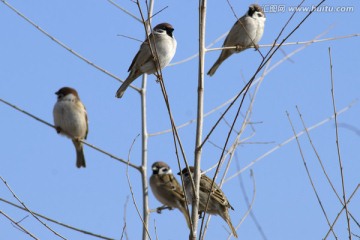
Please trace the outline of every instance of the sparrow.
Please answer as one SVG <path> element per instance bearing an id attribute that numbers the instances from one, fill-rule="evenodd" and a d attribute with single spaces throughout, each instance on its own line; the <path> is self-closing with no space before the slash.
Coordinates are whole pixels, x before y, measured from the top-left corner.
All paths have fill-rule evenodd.
<path id="1" fill-rule="evenodd" d="M 229 208 L 234 209 L 230 204 L 228 200 L 223 192 L 215 182 L 213 185 L 212 191 L 210 188 L 213 181 L 203 173 L 200 178 L 199 201 L 199 213 L 206 212 L 213 215 L 220 215 L 227 223 L 231 230 L 233 235 L 238 238 L 236 231 L 231 221 L 228 211 Z M 184 179 L 185 193 L 187 197 L 188 201 L 192 201 L 194 192 L 192 187 L 190 174 L 194 179 L 194 167 L 190 166 L 189 169 L 185 168 L 180 172 L 179 171 L 178 175 L 182 175 Z M 207 209 L 206 207 L 207 201 L 210 191 L 211 193 L 209 201 Z"/>
<path id="2" fill-rule="evenodd" d="M 150 186 L 153 193 L 157 200 L 163 204 L 171 208 L 176 208 L 180 210 L 184 216 L 186 220 L 187 224 L 190 230 L 190 220 L 188 212 L 186 207 L 187 203 L 186 203 L 184 194 L 181 186 L 175 178 L 172 172 L 170 167 L 164 162 L 160 161 L 153 163 L 152 168 L 153 173 L 150 179 Z"/>
<path id="3" fill-rule="evenodd" d="M 87 113 L 84 104 L 82 103 L 76 90 L 72 88 L 68 87 L 63 87 L 55 93 L 57 96 L 57 101 L 54 106 L 53 111 L 54 124 L 58 133 L 66 136 L 69 138 L 71 138 L 76 150 L 76 165 L 78 168 L 82 167 L 86 167 L 84 154 L 83 149 L 83 144 L 78 140 L 86 139 L 88 132 L 88 122 Z"/>
<path id="4" fill-rule="evenodd" d="M 223 49 L 219 57 L 207 74 L 210 76 L 214 75 L 219 66 L 229 57 L 234 53 L 238 53 L 247 49 L 254 46 L 257 51 L 258 49 L 258 43 L 262 36 L 264 31 L 264 26 L 266 19 L 265 15 L 262 8 L 256 4 L 251 4 L 246 14 L 236 21 L 227 36 L 223 44 L 223 48 L 224 47 L 236 46 L 236 49 Z"/>
<path id="5" fill-rule="evenodd" d="M 156 66 L 149 44 L 149 40 L 151 43 L 151 47 L 157 56 L 157 59 L 159 63 L 160 69 L 162 69 L 168 65 L 174 56 L 176 51 L 177 43 L 175 39 L 173 34 L 174 28 L 168 23 L 162 23 L 155 26 L 152 33 L 148 37 L 142 44 L 139 50 L 133 60 L 128 70 L 129 74 L 116 93 L 116 98 L 121 98 L 129 85 L 136 79 L 140 76 L 145 73 L 150 74 L 156 73 Z"/>

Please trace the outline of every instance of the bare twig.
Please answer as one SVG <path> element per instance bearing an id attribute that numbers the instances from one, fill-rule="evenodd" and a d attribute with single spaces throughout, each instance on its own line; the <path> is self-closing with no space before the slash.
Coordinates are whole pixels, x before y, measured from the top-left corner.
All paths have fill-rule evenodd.
<path id="1" fill-rule="evenodd" d="M 317 157 L 319 163 L 326 178 L 333 191 L 336 195 L 341 204 L 343 204 L 343 203 L 332 182 L 326 171 L 319 154 L 316 149 L 311 138 L 309 133 L 307 130 L 307 128 L 304 120 L 298 106 L 296 106 L 296 108 L 300 118 L 305 131 L 308 139 L 312 147 L 314 152 Z"/>
<path id="2" fill-rule="evenodd" d="M 148 226 L 145 223 L 143 218 L 140 213 L 140 211 L 136 202 L 136 201 L 132 186 L 129 174 L 129 165 L 127 165 L 126 169 L 126 173 L 128 184 L 130 191 L 133 203 L 140 219 L 145 229 L 145 231 L 147 235 L 150 239 L 151 240 L 150 234 L 148 230 Z M 130 162 L 130 155 L 133 147 L 136 140 L 139 135 L 134 139 L 134 140 L 129 150 L 128 159 L 129 164 Z"/>
<path id="3" fill-rule="evenodd" d="M 65 238 L 51 228 L 45 223 L 26 206 L 25 203 L 20 200 L 15 193 L 10 187 L 4 179 L 3 179 L 1 175 L 0 178 L 16 200 L 25 208 L 27 212 L 28 212 L 39 222 L 46 228 L 56 235 L 58 237 L 65 240 L 67 238 Z"/>
<path id="4" fill-rule="evenodd" d="M 242 223 L 243 223 L 247 216 L 251 213 L 256 197 L 256 183 L 254 174 L 252 170 L 250 170 L 250 176 L 252 180 L 253 186 L 253 194 L 252 199 L 249 205 L 248 204 L 248 209 L 237 226 L 236 227 L 237 230 Z M 231 236 L 231 233 L 228 238 L 229 240 Z"/>
<path id="5" fill-rule="evenodd" d="M 260 234 L 264 240 L 267 240 L 267 237 L 260 224 L 255 216 L 254 212 L 252 210 L 252 206 L 254 202 L 255 201 L 252 201 L 250 202 L 246 193 L 244 184 L 241 178 L 241 175 L 239 175 L 239 181 L 241 186 L 242 192 L 244 196 L 248 209 L 251 209 L 249 215 L 250 213 L 250 216 L 253 220 Z M 252 170 L 250 168 L 250 176 L 253 180 L 253 185 L 254 191 L 253 189 L 254 194 L 252 195 L 254 195 L 253 199 L 254 199 L 256 192 L 256 184 L 254 174 Z M 238 161 L 236 161 L 237 165 L 237 169 L 240 170 L 240 165 L 239 167 Z"/>
<path id="6" fill-rule="evenodd" d="M 142 24 L 143 23 L 141 19 L 139 18 L 134 14 L 133 14 L 113 1 L 112 0 L 108 0 L 108 2 L 109 2 L 116 7 L 131 17 Z"/>
<path id="7" fill-rule="evenodd" d="M 89 235 L 99 238 L 109 240 L 114 240 L 114 238 L 110 238 L 102 235 L 93 233 L 88 231 L 73 227 L 73 226 L 59 222 L 60 221 L 55 220 L 43 215 L 33 211 L 34 215 L 35 215 L 46 220 L 69 229 L 79 232 Z M 0 197 L 0 201 L 5 202 L 5 203 L 22 210 L 27 211 L 26 208 L 20 206 L 4 199 Z"/>
<path id="8" fill-rule="evenodd" d="M 344 175 L 343 170 L 343 166 L 340 151 L 338 128 L 337 116 L 334 89 L 333 69 L 331 52 L 331 48 L 329 48 L 329 61 L 330 65 L 331 85 L 331 92 L 333 108 L 334 116 L 335 127 L 336 143 L 338 157 L 338 161 L 340 170 L 342 187 L 343 199 L 346 215 L 348 228 L 349 240 L 352 240 L 351 227 L 349 213 L 347 205 L 347 204 Z"/>
<path id="9" fill-rule="evenodd" d="M 331 225 L 331 226 L 327 233 L 323 239 L 326 240 L 329 235 L 331 231 L 335 225 L 341 214 L 345 209 L 345 203 L 344 205 L 340 211 L 337 215 L 337 216 L 334 221 Z M 346 205 L 349 204 L 352 198 L 355 194 L 359 188 L 360 186 L 360 185 L 359 183 L 349 198 L 346 204 Z M 360 228 L 359 223 L 357 223 L 359 228 Z"/>
<path id="10" fill-rule="evenodd" d="M 124 225 L 122 231 L 121 237 L 120 239 L 122 240 L 125 235 L 126 240 L 127 239 L 130 239 L 128 238 L 127 229 L 127 218 L 126 220 L 127 214 L 126 215 L 127 211 L 127 207 L 129 199 L 129 196 L 127 196 L 126 199 L 124 206 L 124 210 L 123 217 Z"/>
<path id="11" fill-rule="evenodd" d="M 37 239 L 40 239 L 35 236 L 30 232 L 20 225 L 19 222 L 18 222 L 14 220 L 2 211 L 0 209 L 0 214 L 7 218 L 9 220 L 19 228 L 25 233 L 27 234 L 34 239 L 39 240 Z"/>
<path id="12" fill-rule="evenodd" d="M 290 116 L 288 112 L 286 111 L 287 116 L 297 143 L 300 154 L 309 180 L 311 184 L 313 190 L 316 196 L 317 200 L 326 219 L 327 223 L 331 229 L 331 227 L 331 225 L 325 209 L 323 205 L 319 195 L 317 191 L 308 168 L 307 165 L 299 140 L 292 122 Z M 337 238 L 337 236 L 333 229 L 332 228 L 331 230 L 336 240 Z"/>
<path id="13" fill-rule="evenodd" d="M 130 39 L 141 43 L 144 42 L 142 40 L 132 37 L 120 34 L 116 35 L 118 36 Z"/>

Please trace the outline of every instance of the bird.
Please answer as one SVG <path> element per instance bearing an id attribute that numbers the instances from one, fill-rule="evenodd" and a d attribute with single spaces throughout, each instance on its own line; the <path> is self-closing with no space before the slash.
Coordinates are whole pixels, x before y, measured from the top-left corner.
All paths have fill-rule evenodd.
<path id="1" fill-rule="evenodd" d="M 57 133 L 61 134 L 71 139 L 75 147 L 76 151 L 76 166 L 79 168 L 86 167 L 85 159 L 82 142 L 79 141 L 87 138 L 88 130 L 88 120 L 86 108 L 80 99 L 78 93 L 75 89 L 68 87 L 63 87 L 55 93 L 57 96 L 57 100 L 54 106 L 53 111 L 54 124 L 56 129 Z"/>
<path id="2" fill-rule="evenodd" d="M 128 86 L 136 79 L 140 76 L 145 73 L 150 74 L 156 73 L 157 69 L 149 44 L 149 40 L 151 42 L 151 46 L 158 61 L 160 69 L 162 69 L 168 65 L 174 56 L 176 51 L 177 42 L 173 34 L 174 29 L 172 25 L 168 23 L 160 23 L 153 28 L 153 31 L 141 45 L 139 50 L 133 60 L 128 70 L 129 74 L 116 93 L 116 98 L 121 98 L 125 92 Z"/>
<path id="3" fill-rule="evenodd" d="M 187 203 L 181 186 L 176 179 L 172 173 L 172 171 L 168 164 L 161 161 L 152 163 L 152 170 L 153 172 L 150 178 L 150 186 L 153 193 L 157 200 L 163 204 L 171 208 L 176 208 L 180 210 L 186 219 L 187 225 L 190 230 L 190 218 L 187 209 Z"/>
<path id="4" fill-rule="evenodd" d="M 201 174 L 200 180 L 199 199 L 199 213 L 205 212 L 214 215 L 219 215 L 227 223 L 231 230 L 234 237 L 238 238 L 236 231 L 231 221 L 228 211 L 229 208 L 235 210 L 230 204 L 228 200 L 223 192 L 215 182 L 214 182 L 208 177 L 204 174 Z M 185 168 L 177 175 L 182 175 L 184 179 L 185 192 L 187 199 L 191 201 L 194 192 L 192 187 L 190 173 L 193 179 L 194 177 L 194 167 L 190 166 L 189 168 Z M 211 192 L 209 202 L 207 208 L 206 208 L 208 197 Z M 213 187 L 211 191 L 211 185 L 213 182 Z"/>
<path id="5" fill-rule="evenodd" d="M 265 14 L 263 10 L 259 5 L 255 4 L 251 4 L 247 12 L 241 18 L 237 20 L 229 32 L 223 44 L 223 48 L 224 47 L 236 46 L 236 49 L 223 49 L 220 55 L 214 64 L 206 75 L 213 76 L 218 68 L 222 63 L 224 61 L 234 53 L 238 53 L 247 49 L 254 46 L 257 51 L 259 47 L 258 44 L 264 32 L 264 27 L 266 19 Z"/>

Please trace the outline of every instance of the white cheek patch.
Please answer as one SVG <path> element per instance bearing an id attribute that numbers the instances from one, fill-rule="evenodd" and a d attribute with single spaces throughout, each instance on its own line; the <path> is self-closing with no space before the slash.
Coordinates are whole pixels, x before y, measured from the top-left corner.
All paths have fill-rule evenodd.
<path id="1" fill-rule="evenodd" d="M 159 171 L 159 175 L 170 174 L 172 174 L 172 170 L 171 169 L 167 169 L 167 171 L 163 168 L 162 167 Z"/>

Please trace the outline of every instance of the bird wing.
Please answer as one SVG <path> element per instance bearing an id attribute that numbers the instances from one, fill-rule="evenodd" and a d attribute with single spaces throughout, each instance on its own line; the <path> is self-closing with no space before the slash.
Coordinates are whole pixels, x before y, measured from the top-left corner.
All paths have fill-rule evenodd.
<path id="1" fill-rule="evenodd" d="M 185 200 L 184 199 L 184 194 L 180 185 L 177 180 L 176 180 L 172 174 L 166 174 L 162 175 L 159 175 L 160 177 L 161 186 L 165 189 L 172 193 L 176 198 Z"/>
<path id="2" fill-rule="evenodd" d="M 249 31 L 250 27 L 250 22 L 246 19 L 250 18 L 248 16 L 247 18 L 244 16 L 234 23 L 234 24 L 226 38 L 224 42 L 223 47 L 230 46 L 238 45 L 242 46 L 243 45 L 247 45 L 246 43 L 250 42 L 249 41 L 248 36 L 252 39 L 256 38 L 255 37 L 252 31 Z"/>
<path id="3" fill-rule="evenodd" d="M 86 131 L 84 139 L 87 139 L 88 131 L 89 131 L 88 122 L 88 118 L 87 111 L 84 105 L 85 120 L 86 122 Z"/>
<path id="4" fill-rule="evenodd" d="M 150 34 L 148 38 L 142 43 L 139 50 L 133 60 L 128 70 L 128 72 L 132 71 L 133 69 L 137 69 L 146 63 L 151 60 L 152 56 L 151 51 L 149 45 L 149 38 L 152 38 L 152 34 Z"/>
<path id="5" fill-rule="evenodd" d="M 211 194 L 211 198 L 212 198 L 222 205 L 226 207 L 230 207 L 232 208 L 223 192 L 215 182 L 213 185 L 213 186 Z M 203 175 L 200 177 L 204 179 L 204 181 L 200 181 L 200 191 L 207 193 L 210 193 L 210 189 L 212 181 L 212 180 L 205 175 Z"/>

